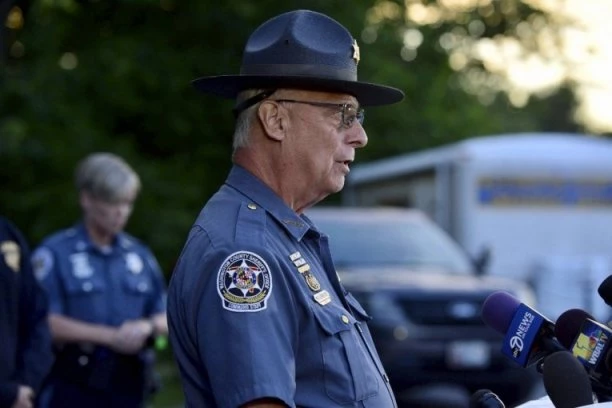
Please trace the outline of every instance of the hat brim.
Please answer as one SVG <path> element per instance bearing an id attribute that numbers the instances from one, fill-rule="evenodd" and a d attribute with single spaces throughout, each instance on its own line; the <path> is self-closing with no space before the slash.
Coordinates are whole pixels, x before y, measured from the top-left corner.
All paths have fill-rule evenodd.
<path id="1" fill-rule="evenodd" d="M 199 78 L 192 81 L 193 86 L 200 92 L 208 93 L 227 98 L 236 98 L 239 92 L 249 89 L 264 89 L 287 88 L 327 91 L 353 95 L 359 102 L 360 106 L 378 106 L 396 103 L 403 99 L 404 94 L 401 90 L 387 86 L 363 82 L 296 76 L 266 76 L 244 75 L 220 75 L 222 76 L 205 77 Z"/>

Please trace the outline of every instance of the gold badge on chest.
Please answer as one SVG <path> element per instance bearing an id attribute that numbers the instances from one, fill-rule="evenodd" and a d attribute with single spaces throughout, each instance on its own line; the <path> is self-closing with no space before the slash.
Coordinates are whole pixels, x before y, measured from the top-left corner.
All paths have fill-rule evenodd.
<path id="1" fill-rule="evenodd" d="M 308 264 L 304 264 L 297 269 L 304 278 L 308 286 L 311 290 L 316 292 L 320 290 L 321 289 L 321 285 L 320 284 L 316 278 L 310 271 L 310 267 Z"/>
<path id="2" fill-rule="evenodd" d="M 289 257 L 297 269 L 300 274 L 304 279 L 307 285 L 311 291 L 316 292 L 313 296 L 314 300 L 319 304 L 324 305 L 330 302 L 331 298 L 328 292 L 324 290 L 321 290 L 321 285 L 317 279 L 314 275 L 310 270 L 310 265 L 306 261 L 301 255 L 300 252 L 293 252 Z"/>

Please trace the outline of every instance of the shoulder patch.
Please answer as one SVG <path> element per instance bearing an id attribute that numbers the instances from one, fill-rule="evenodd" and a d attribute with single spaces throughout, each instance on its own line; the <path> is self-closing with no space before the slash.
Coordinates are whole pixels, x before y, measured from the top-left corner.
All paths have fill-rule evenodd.
<path id="1" fill-rule="evenodd" d="M 54 259 L 50 249 L 45 247 L 41 247 L 36 250 L 32 256 L 32 266 L 34 274 L 37 280 L 41 281 L 46 278 L 50 271 L 53 267 L 54 263 Z"/>
<path id="2" fill-rule="evenodd" d="M 238 312 L 255 312 L 263 310 L 267 307 L 267 302 L 272 290 L 272 278 L 269 267 L 262 257 L 254 253 L 246 251 L 238 251 L 228 256 L 222 264 L 218 272 L 217 283 L 217 290 L 222 302 L 223 307 L 227 310 Z"/>

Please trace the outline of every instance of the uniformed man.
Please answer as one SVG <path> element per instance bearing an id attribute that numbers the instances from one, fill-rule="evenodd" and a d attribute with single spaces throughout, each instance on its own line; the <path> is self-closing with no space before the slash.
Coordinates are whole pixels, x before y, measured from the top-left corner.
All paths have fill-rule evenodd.
<path id="1" fill-rule="evenodd" d="M 47 321 L 48 305 L 46 296 L 36 281 L 31 266 L 28 246 L 21 232 L 7 219 L 0 217 L 0 408 L 30 408 L 34 406 L 35 396 L 50 368 L 53 361 L 52 343 Z"/>
<path id="2" fill-rule="evenodd" d="M 181 372 L 187 407 L 358 407 L 389 408 L 397 405 L 366 324 L 368 317 L 357 301 L 343 289 L 334 268 L 326 235 L 305 217 L 302 211 L 342 188 L 357 149 L 366 145 L 362 106 L 383 105 L 400 101 L 404 95 L 397 89 L 357 81 L 357 67 L 360 57 L 358 44 L 343 26 L 324 14 L 300 9 L 274 17 L 255 30 L 246 44 L 240 74 L 200 78 L 193 83 L 198 90 L 237 100 L 234 111 L 238 118 L 234 135 L 233 167 L 226 181 L 204 207 L 190 233 L 170 283 L 168 311 L 171 343 Z"/>
<path id="3" fill-rule="evenodd" d="M 95 153 L 84 159 L 76 170 L 76 185 L 83 214 L 83 221 L 72 228 L 58 232 L 45 239 L 33 256 L 37 278 L 49 294 L 50 302 L 49 320 L 54 340 L 57 346 L 57 359 L 41 398 L 42 407 L 141 407 L 145 396 L 150 360 L 151 342 L 154 337 L 168 333 L 165 312 L 165 285 L 162 274 L 152 253 L 145 245 L 123 231 L 140 188 L 140 179 L 127 163 L 118 156 L 107 153 Z"/>

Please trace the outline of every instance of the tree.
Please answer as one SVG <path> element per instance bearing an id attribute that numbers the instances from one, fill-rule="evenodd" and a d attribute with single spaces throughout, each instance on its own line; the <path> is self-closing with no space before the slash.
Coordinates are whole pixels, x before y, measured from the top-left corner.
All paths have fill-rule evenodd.
<path id="1" fill-rule="evenodd" d="M 539 130 L 553 125 L 559 128 L 564 122 L 553 120 L 553 99 L 565 110 L 572 106 L 570 93 L 533 102 L 524 109 L 513 108 L 502 94 L 483 103 L 481 95 L 466 93 L 463 76 L 450 66 L 448 50 L 440 46 L 440 38 L 456 27 L 465 27 L 478 12 L 472 10 L 460 19 L 436 25 L 417 25 L 390 14 L 377 19 L 380 6 L 393 3 L 401 11 L 405 3 L 373 0 L 347 3 L 321 0 L 293 1 L 290 7 L 280 0 L 215 2 L 196 0 L 51 0 L 32 2 L 16 0 L 14 5 L 23 11 L 24 26 L 6 31 L 10 49 L 22 51 L 8 54 L 3 68 L 3 86 L 0 90 L 0 151 L 3 192 L 0 210 L 21 225 L 33 244 L 52 231 L 72 224 L 79 215 L 71 179 L 74 167 L 83 156 L 94 151 L 112 151 L 126 158 L 141 175 L 144 187 L 128 230 L 152 246 L 166 272 L 171 270 L 189 229 L 202 205 L 224 179 L 230 164 L 232 126 L 231 102 L 197 94 L 188 84 L 198 76 L 238 72 L 242 48 L 250 32 L 266 19 L 288 9 L 308 8 L 329 14 L 345 24 L 356 37 L 361 46 L 360 78 L 372 82 L 388 83 L 406 92 L 406 101 L 390 107 L 367 109 L 365 126 L 370 138 L 369 147 L 359 152 L 358 160 L 368 160 L 438 145 L 472 136 L 506 131 Z M 406 44 L 417 28 L 423 37 L 414 55 Z"/>

